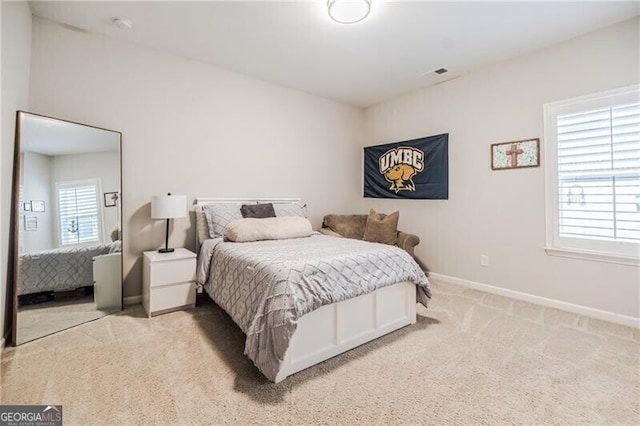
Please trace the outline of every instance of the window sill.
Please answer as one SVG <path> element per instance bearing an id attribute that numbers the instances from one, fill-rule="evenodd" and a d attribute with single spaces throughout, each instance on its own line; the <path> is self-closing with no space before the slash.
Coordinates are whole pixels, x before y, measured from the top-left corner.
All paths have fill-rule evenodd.
<path id="1" fill-rule="evenodd" d="M 586 260 L 610 263 L 633 266 L 640 266 L 640 258 L 636 257 L 610 254 L 597 252 L 585 251 L 574 249 L 559 248 L 545 247 L 545 251 L 547 255 L 572 258 Z"/>

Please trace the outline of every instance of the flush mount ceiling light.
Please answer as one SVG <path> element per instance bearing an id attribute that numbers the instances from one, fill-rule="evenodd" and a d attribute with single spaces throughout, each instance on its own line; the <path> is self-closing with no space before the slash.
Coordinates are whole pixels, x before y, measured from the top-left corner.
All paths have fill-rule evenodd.
<path id="1" fill-rule="evenodd" d="M 369 15 L 371 8 L 371 0 L 328 0 L 327 4 L 329 16 L 335 21 L 342 24 L 353 24 L 361 21 Z"/>
<path id="2" fill-rule="evenodd" d="M 132 27 L 132 21 L 126 18 L 114 18 L 113 21 L 113 25 L 122 30 L 130 30 Z"/>

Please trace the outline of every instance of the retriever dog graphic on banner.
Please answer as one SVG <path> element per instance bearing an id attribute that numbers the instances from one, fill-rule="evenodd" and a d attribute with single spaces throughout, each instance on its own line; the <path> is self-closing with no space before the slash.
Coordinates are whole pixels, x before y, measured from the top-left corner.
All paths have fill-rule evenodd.
<path id="1" fill-rule="evenodd" d="M 440 199 L 448 199 L 448 133 L 401 142 L 367 147 L 364 148 L 364 196 L 372 198 Z"/>

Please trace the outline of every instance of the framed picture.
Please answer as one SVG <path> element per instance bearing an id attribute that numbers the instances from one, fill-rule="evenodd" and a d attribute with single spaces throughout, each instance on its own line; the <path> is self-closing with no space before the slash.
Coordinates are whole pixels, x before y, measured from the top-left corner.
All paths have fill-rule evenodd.
<path id="1" fill-rule="evenodd" d="M 24 211 L 31 211 L 31 203 L 29 202 L 24 202 L 23 204 L 22 202 L 23 210 Z"/>
<path id="2" fill-rule="evenodd" d="M 38 230 L 38 223 L 37 216 L 35 215 L 29 215 L 24 217 L 24 221 L 25 231 L 34 231 Z"/>
<path id="3" fill-rule="evenodd" d="M 539 138 L 533 138 L 531 139 L 493 144 L 491 146 L 491 166 L 492 170 L 499 170 L 532 167 L 538 167 L 540 164 L 540 155 Z"/>
<path id="4" fill-rule="evenodd" d="M 32 200 L 31 203 L 31 211 L 34 212 L 45 212 L 45 202 L 40 200 Z"/>
<path id="5" fill-rule="evenodd" d="M 107 207 L 115 207 L 117 203 L 119 196 L 118 192 L 106 192 L 108 193 L 104 193 L 104 206 Z"/>

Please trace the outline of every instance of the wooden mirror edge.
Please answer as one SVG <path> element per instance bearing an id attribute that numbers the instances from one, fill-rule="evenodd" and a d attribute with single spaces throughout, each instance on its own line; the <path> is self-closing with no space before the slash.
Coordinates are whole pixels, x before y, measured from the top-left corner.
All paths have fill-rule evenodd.
<path id="1" fill-rule="evenodd" d="M 17 346 L 17 325 L 18 303 L 18 293 L 17 288 L 19 269 L 16 264 L 18 260 L 19 232 L 18 214 L 19 210 L 19 193 L 21 166 L 20 156 L 21 148 L 21 127 L 22 115 L 26 112 L 19 110 L 16 113 L 16 123 L 14 147 L 14 160 L 12 189 L 11 202 L 12 210 L 10 214 L 10 226 L 12 237 L 9 244 L 9 256 L 7 264 L 8 271 L 7 275 L 12 277 L 12 281 L 11 286 L 7 285 L 7 290 L 10 286 L 12 290 L 12 320 L 10 325 L 12 338 L 11 342 L 13 346 Z"/>

